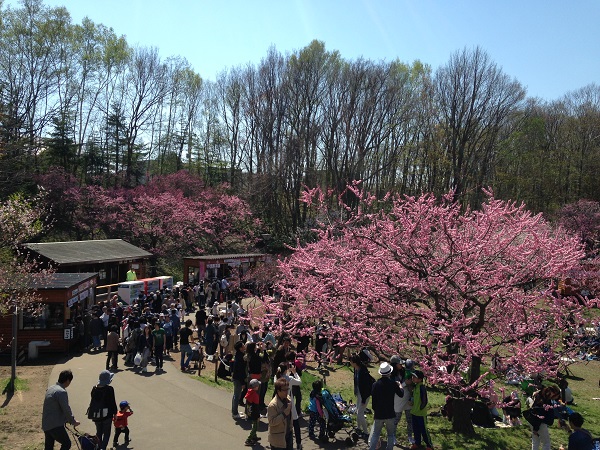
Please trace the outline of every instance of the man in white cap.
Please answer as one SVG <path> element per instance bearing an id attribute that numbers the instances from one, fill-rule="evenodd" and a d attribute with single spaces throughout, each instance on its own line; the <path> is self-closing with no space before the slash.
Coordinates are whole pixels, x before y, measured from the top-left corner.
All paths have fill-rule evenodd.
<path id="1" fill-rule="evenodd" d="M 393 367 L 389 363 L 385 362 L 380 364 L 379 373 L 382 377 L 375 382 L 372 388 L 372 405 L 374 416 L 374 420 L 369 439 L 369 450 L 376 450 L 383 426 L 386 426 L 387 436 L 387 450 L 393 450 L 395 442 L 395 418 L 394 401 L 395 395 L 402 397 L 404 393 L 400 383 L 395 381 L 391 378 Z"/>

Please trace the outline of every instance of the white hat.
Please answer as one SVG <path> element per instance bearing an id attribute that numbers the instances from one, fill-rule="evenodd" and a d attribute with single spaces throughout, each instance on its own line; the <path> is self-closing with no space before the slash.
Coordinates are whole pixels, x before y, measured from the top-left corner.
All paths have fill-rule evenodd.
<path id="1" fill-rule="evenodd" d="M 387 376 L 391 374 L 393 370 L 392 366 L 387 362 L 384 362 L 380 364 L 380 369 L 379 367 L 378 373 L 383 376 Z"/>

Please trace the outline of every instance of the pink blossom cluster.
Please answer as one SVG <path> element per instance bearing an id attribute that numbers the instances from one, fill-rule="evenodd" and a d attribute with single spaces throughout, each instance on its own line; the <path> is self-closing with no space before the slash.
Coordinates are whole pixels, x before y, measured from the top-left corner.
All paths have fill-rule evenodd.
<path id="1" fill-rule="evenodd" d="M 329 322 L 328 334 L 341 346 L 370 347 L 385 355 L 398 354 L 416 360 L 431 382 L 459 386 L 466 390 L 476 385 L 489 370 L 500 374 L 512 370 L 524 375 L 540 373 L 551 375 L 557 371 L 562 357 L 572 355 L 572 350 L 562 345 L 565 333 L 582 319 L 586 306 L 571 298 L 551 295 L 549 288 L 556 280 L 570 275 L 578 266 L 584 255 L 578 238 L 550 225 L 541 215 L 534 215 L 522 205 L 495 199 L 491 191 L 479 210 L 466 209 L 453 200 L 452 192 L 441 199 L 429 194 L 418 197 L 389 196 L 379 201 L 355 185 L 349 187 L 359 204 L 352 208 L 342 202 L 334 215 L 328 205 L 328 195 L 317 189 L 305 193 L 305 201 L 323 216 L 315 242 L 294 247 L 292 256 L 280 264 L 281 276 L 278 288 L 283 296 L 267 300 L 267 317 L 285 317 L 281 329 L 294 333 L 314 333 L 314 326 L 323 317 Z M 494 354 L 500 363 L 489 369 Z"/>

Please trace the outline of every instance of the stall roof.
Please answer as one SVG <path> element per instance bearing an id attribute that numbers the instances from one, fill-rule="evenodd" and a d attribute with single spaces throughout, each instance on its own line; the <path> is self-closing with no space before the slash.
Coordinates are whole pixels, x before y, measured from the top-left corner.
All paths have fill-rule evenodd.
<path id="1" fill-rule="evenodd" d="M 49 274 L 40 274 L 35 276 L 35 280 L 31 281 L 29 287 L 32 289 L 68 289 L 81 283 L 97 276 L 97 273 L 51 273 Z"/>
<path id="2" fill-rule="evenodd" d="M 242 253 L 238 254 L 233 254 L 211 255 L 188 256 L 183 259 L 204 260 L 212 260 L 231 259 L 252 258 L 261 257 L 265 254 L 257 253 Z"/>
<path id="3" fill-rule="evenodd" d="M 32 243 L 24 244 L 24 247 L 45 257 L 61 265 L 79 264 L 86 263 L 101 263 L 132 259 L 137 259 L 151 257 L 152 254 L 121 239 L 109 239 L 105 240 L 97 240 L 43 243 Z"/>

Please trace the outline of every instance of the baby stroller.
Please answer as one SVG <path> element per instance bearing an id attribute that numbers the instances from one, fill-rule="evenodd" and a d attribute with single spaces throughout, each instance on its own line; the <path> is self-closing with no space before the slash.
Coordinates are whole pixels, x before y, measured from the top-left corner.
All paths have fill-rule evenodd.
<path id="1" fill-rule="evenodd" d="M 202 370 L 205 369 L 204 358 L 204 354 L 202 348 L 200 344 L 195 345 L 192 350 L 192 355 L 190 361 L 194 363 L 194 370 L 198 370 L 198 369 Z"/>
<path id="2" fill-rule="evenodd" d="M 340 406 L 345 409 L 345 402 L 339 394 L 331 394 L 327 389 L 323 389 L 322 392 L 323 405 L 325 409 L 325 413 L 327 422 L 327 434 L 330 439 L 335 439 L 335 434 L 341 430 L 345 430 L 348 436 L 344 439 L 347 446 L 352 446 L 357 442 L 359 437 L 357 433 L 353 431 L 353 422 L 350 416 L 342 412 Z"/>
<path id="3" fill-rule="evenodd" d="M 66 427 L 74 438 L 77 448 L 81 450 L 101 450 L 101 442 L 97 436 L 86 433 L 82 433 L 74 427 L 70 427 Z"/>

